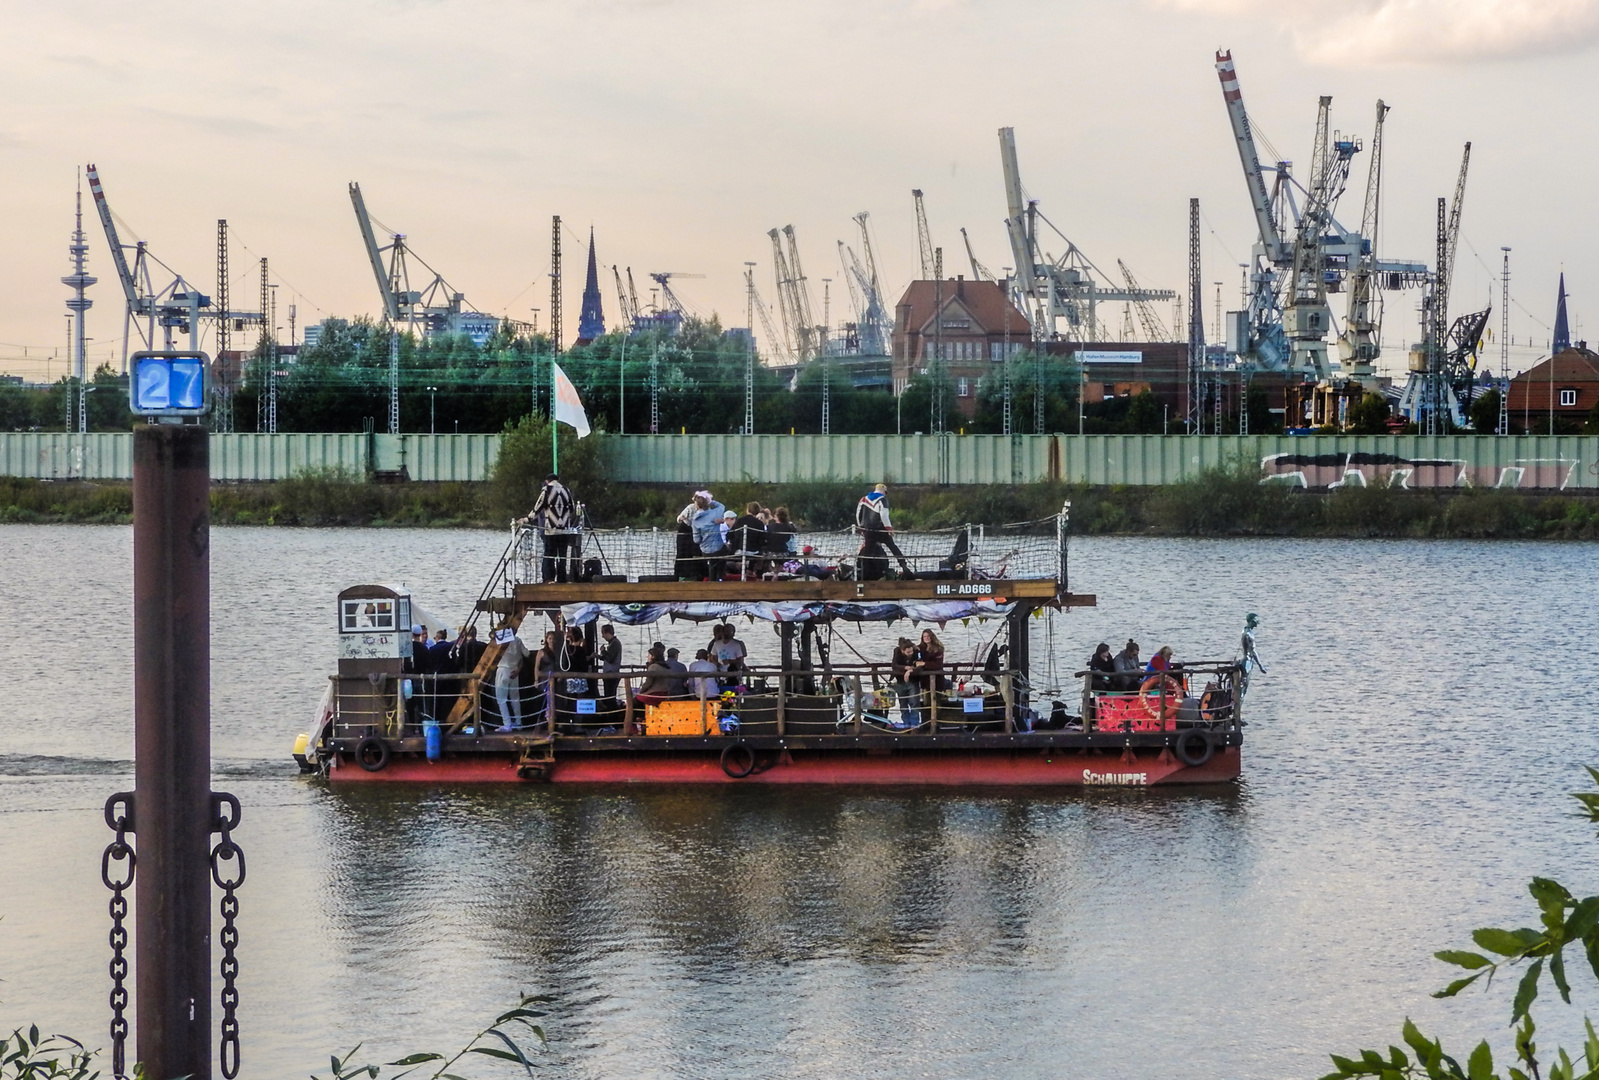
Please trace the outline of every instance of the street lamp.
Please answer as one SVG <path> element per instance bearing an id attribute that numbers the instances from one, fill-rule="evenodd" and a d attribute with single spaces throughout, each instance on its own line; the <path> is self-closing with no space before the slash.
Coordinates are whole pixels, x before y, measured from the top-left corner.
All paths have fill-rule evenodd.
<path id="1" fill-rule="evenodd" d="M 424 387 L 430 396 L 430 434 L 436 434 L 435 419 L 435 396 L 438 389 L 435 385 Z"/>

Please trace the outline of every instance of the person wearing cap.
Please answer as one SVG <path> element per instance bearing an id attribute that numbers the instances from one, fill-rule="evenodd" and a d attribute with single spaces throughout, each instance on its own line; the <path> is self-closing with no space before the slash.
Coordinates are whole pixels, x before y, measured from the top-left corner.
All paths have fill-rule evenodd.
<path id="1" fill-rule="evenodd" d="M 520 526 L 531 522 L 540 532 L 543 542 L 543 582 L 565 582 L 577 579 L 576 564 L 580 555 L 580 538 L 577 533 L 576 505 L 570 492 L 560 481 L 557 472 L 548 475 L 533 507 L 527 516 L 517 521 Z"/>
<path id="2" fill-rule="evenodd" d="M 885 549 L 897 558 L 904 577 L 914 578 L 915 574 L 893 536 L 887 497 L 887 484 L 879 483 L 861 499 L 856 508 L 856 526 L 860 529 L 862 538 L 858 559 L 862 567 L 862 579 L 880 578 L 886 568 Z"/>
<path id="3" fill-rule="evenodd" d="M 714 499 L 708 490 L 695 491 L 692 501 L 679 515 L 677 520 L 690 527 L 693 541 L 703 559 L 704 572 L 702 576 L 715 580 L 721 578 L 725 560 L 719 558 L 726 550 L 725 534 L 722 527 L 726 512 L 725 507 Z"/>
<path id="4" fill-rule="evenodd" d="M 501 730 L 513 731 L 521 729 L 521 708 L 519 675 L 520 667 L 528 655 L 528 650 L 513 628 L 503 627 L 495 632 L 493 641 L 501 650 L 496 662 L 495 697 L 502 722 Z"/>
<path id="5" fill-rule="evenodd" d="M 670 697 L 679 698 L 687 694 L 685 678 L 688 672 L 687 666 L 680 661 L 680 649 L 674 647 L 667 650 L 666 655 L 666 665 L 669 670 L 680 677 L 671 680 L 668 690 Z"/>

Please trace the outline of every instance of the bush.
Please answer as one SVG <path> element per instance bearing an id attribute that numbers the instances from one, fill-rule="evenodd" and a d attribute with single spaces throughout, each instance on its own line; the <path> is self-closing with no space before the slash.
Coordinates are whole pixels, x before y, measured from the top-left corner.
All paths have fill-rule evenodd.
<path id="1" fill-rule="evenodd" d="M 552 456 L 550 421 L 530 414 L 506 428 L 494 470 L 488 482 L 484 505 L 489 516 L 503 523 L 525 515 L 533 505 L 550 469 Z M 559 430 L 559 471 L 563 482 L 572 492 L 575 500 L 601 508 L 609 498 L 610 490 L 606 467 L 607 439 L 603 432 L 596 430 L 588 438 L 578 439 L 573 430 L 557 423 Z"/>

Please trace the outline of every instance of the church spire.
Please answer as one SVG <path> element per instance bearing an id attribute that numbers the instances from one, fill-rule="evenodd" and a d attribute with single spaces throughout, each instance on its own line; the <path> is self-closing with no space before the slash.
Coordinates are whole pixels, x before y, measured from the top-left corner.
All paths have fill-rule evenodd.
<path id="1" fill-rule="evenodd" d="M 1562 271 L 1560 279 L 1551 351 L 1552 355 L 1571 348 L 1571 343 L 1567 307 L 1567 295 Z"/>
<path id="2" fill-rule="evenodd" d="M 605 333 L 601 296 L 598 283 L 596 255 L 593 230 L 591 226 L 586 281 L 579 319 L 577 345 L 587 344 Z"/>

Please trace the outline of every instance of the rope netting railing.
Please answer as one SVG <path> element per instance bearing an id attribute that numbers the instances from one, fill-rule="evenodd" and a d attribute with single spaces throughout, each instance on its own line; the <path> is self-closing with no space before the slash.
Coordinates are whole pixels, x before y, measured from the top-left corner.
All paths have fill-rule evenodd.
<path id="1" fill-rule="evenodd" d="M 736 578 L 741 572 L 770 579 L 888 577 L 975 580 L 1065 578 L 1066 508 L 1058 515 L 1040 520 L 990 525 L 969 525 L 943 530 L 893 532 L 886 543 L 875 543 L 858 529 L 798 532 L 787 550 L 771 545 L 760 551 L 741 552 L 736 542 L 710 557 L 695 549 L 680 552 L 678 532 L 672 528 L 583 530 L 565 568 L 568 580 L 693 581 L 711 574 Z M 508 562 L 510 583 L 537 583 L 549 579 L 542 535 L 533 528 L 514 529 Z"/>

